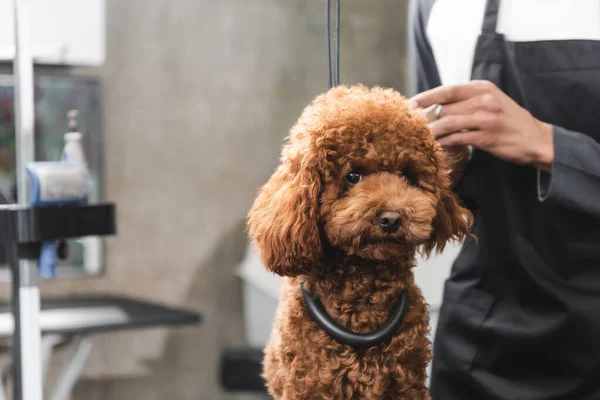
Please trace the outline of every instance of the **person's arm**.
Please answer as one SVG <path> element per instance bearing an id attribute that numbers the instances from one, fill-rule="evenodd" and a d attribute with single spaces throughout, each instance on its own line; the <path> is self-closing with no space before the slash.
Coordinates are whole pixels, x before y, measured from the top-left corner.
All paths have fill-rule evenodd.
<path id="1" fill-rule="evenodd" d="M 600 144 L 587 135 L 556 126 L 552 126 L 552 131 L 554 146 L 554 155 L 550 168 L 538 169 L 538 195 L 540 201 L 562 206 L 600 218 Z M 549 169 L 549 173 L 543 170 Z"/>

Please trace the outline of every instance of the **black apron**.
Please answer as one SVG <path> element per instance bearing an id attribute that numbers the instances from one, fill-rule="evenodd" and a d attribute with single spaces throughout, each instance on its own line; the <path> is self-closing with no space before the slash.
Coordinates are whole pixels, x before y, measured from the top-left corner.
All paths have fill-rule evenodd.
<path id="1" fill-rule="evenodd" d="M 503 161 L 476 149 L 457 193 L 475 215 L 474 233 L 479 239 L 479 245 L 470 239 L 466 241 L 445 284 L 443 301 L 435 339 L 431 383 L 432 400 L 496 399 L 547 400 L 600 399 L 600 219 L 537 200 L 537 169 Z M 509 42 L 496 31 L 498 0 L 488 0 L 481 34 L 477 42 L 471 78 L 490 80 L 540 120 L 589 135 L 600 142 L 600 42 L 588 40 Z"/>

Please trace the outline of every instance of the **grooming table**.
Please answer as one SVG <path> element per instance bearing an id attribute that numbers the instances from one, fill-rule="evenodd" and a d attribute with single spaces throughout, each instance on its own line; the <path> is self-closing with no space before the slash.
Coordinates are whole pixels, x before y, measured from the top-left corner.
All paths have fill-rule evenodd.
<path id="1" fill-rule="evenodd" d="M 42 373 L 45 381 L 53 352 L 58 346 L 75 341 L 75 347 L 60 374 L 49 400 L 67 400 L 83 369 L 85 363 L 93 346 L 92 335 L 97 333 L 165 326 L 191 325 L 200 323 L 202 318 L 199 313 L 121 297 L 107 296 L 88 296 L 82 297 L 43 299 L 41 303 L 40 325 L 42 333 Z M 10 346 L 14 328 L 13 318 L 10 303 L 0 303 L 0 338 L 6 345 Z M 0 378 L 0 400 L 6 400 L 4 387 Z"/>

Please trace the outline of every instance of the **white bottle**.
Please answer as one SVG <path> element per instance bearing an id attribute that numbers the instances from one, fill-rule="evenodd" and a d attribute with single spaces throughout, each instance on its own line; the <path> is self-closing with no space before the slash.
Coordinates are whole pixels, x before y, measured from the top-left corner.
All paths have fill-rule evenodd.
<path id="1" fill-rule="evenodd" d="M 78 114 L 78 110 L 71 110 L 66 114 L 69 121 L 69 131 L 64 134 L 65 145 L 61 157 L 61 161 L 73 164 L 79 164 L 84 169 L 86 177 L 86 187 L 87 191 L 86 196 L 88 198 L 95 198 L 96 195 L 94 182 L 91 178 L 87 165 L 86 159 L 82 143 L 82 134 L 78 129 L 78 124 L 77 120 Z"/>
<path id="2" fill-rule="evenodd" d="M 78 130 L 77 122 L 78 112 L 77 110 L 70 110 L 67 115 L 69 122 L 69 131 L 64 135 L 65 145 L 61 158 L 62 161 L 80 164 L 87 168 L 86 158 L 85 157 L 83 147 L 81 142 L 82 134 Z"/>

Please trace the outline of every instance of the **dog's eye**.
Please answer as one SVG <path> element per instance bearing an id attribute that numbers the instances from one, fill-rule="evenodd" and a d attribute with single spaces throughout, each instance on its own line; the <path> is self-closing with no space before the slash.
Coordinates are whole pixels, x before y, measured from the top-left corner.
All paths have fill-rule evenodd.
<path id="1" fill-rule="evenodd" d="M 344 176 L 344 180 L 350 185 L 355 185 L 359 183 L 362 179 L 362 175 L 360 173 L 356 172 L 352 171 L 354 172 L 350 172 Z"/>
<path id="2" fill-rule="evenodd" d="M 407 170 L 402 173 L 402 175 L 409 185 L 414 186 L 419 186 L 419 180 L 417 176 L 413 173 L 412 172 Z"/>

